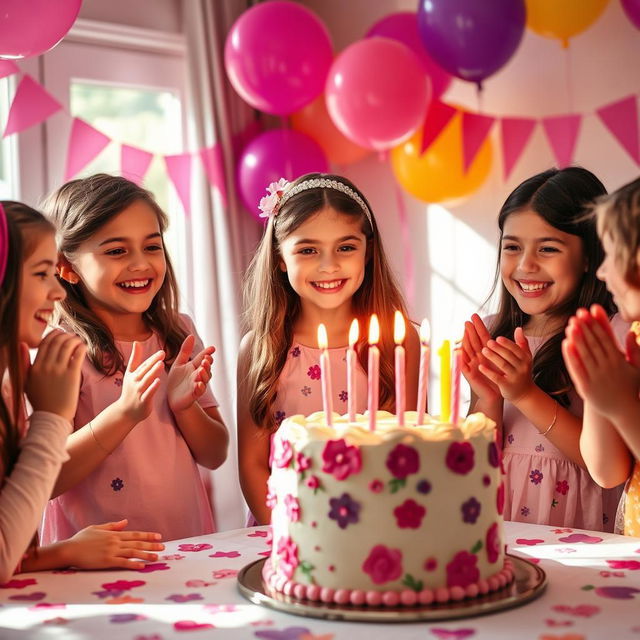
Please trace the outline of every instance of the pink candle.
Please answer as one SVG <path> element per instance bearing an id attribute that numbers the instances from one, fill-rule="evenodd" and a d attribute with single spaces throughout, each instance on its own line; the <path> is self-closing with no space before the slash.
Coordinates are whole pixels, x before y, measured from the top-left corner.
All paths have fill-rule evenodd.
<path id="1" fill-rule="evenodd" d="M 371 317 L 369 327 L 369 341 L 368 366 L 368 399 L 369 429 L 374 432 L 376 423 L 376 417 L 379 401 L 379 360 L 380 356 L 377 344 L 379 340 L 379 322 L 375 313 Z"/>
<path id="2" fill-rule="evenodd" d="M 421 343 L 419 373 L 418 394 L 417 417 L 417 424 L 420 425 L 424 424 L 424 416 L 427 410 L 428 383 L 429 373 L 430 351 L 429 343 L 430 337 L 430 326 L 426 317 L 422 322 L 420 328 L 420 339 Z"/>
<path id="3" fill-rule="evenodd" d="M 406 327 L 404 319 L 400 311 L 396 311 L 394 319 L 394 341 L 396 345 L 395 350 L 395 379 L 396 413 L 399 426 L 404 426 L 405 421 L 404 419 L 406 399 L 405 353 L 405 350 L 402 344 L 405 338 Z"/>
<path id="4" fill-rule="evenodd" d="M 349 347 L 347 351 L 347 381 L 348 403 L 348 417 L 350 422 L 356 422 L 356 385 L 355 380 L 356 376 L 357 356 L 355 346 L 359 337 L 359 324 L 357 319 L 354 319 L 351 324 L 349 334 Z"/>
<path id="5" fill-rule="evenodd" d="M 323 410 L 325 414 L 325 418 L 328 426 L 333 426 L 332 417 L 332 395 L 331 374 L 329 358 L 327 349 L 328 345 L 328 340 L 325 326 L 321 323 L 318 327 L 318 345 L 321 350 L 320 358 L 321 380 Z"/>
<path id="6" fill-rule="evenodd" d="M 461 378 L 462 356 L 462 349 L 459 342 L 457 342 L 454 351 L 453 360 L 454 358 L 453 367 L 452 398 L 452 414 L 451 423 L 456 426 L 459 420 L 460 406 L 460 386 Z"/>

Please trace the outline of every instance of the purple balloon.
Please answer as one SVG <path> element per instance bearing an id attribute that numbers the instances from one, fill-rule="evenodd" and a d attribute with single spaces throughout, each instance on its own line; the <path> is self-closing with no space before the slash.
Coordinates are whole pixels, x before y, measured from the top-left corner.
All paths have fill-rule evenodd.
<path id="1" fill-rule="evenodd" d="M 526 21 L 525 0 L 419 0 L 418 13 L 419 32 L 426 50 L 436 62 L 452 74 L 464 80 L 474 82 L 480 85 L 483 80 L 497 71 L 508 61 L 518 47 L 524 32 Z"/>
<path id="2" fill-rule="evenodd" d="M 256 5 L 243 13 L 233 25 L 228 35 L 225 46 L 225 66 L 230 82 L 243 99 L 253 107 L 265 112 L 278 115 L 291 114 L 311 102 L 323 92 L 327 74 L 333 58 L 332 46 L 327 29 L 317 16 L 304 6 L 280 0 L 275 0 Z"/>
<path id="3" fill-rule="evenodd" d="M 622 6 L 627 16 L 632 23 L 640 30 L 640 0 L 621 0 Z"/>
<path id="4" fill-rule="evenodd" d="M 237 173 L 237 181 L 240 194 L 246 208 L 260 221 L 264 221 L 259 215 L 258 205 L 261 198 L 267 195 L 266 189 L 269 184 L 283 178 L 291 181 L 304 174 L 314 172 L 327 172 L 329 167 L 327 159 L 322 149 L 314 140 L 296 130 L 276 129 L 261 134 L 252 140 L 242 152 Z"/>
<path id="5" fill-rule="evenodd" d="M 418 30 L 417 14 L 410 12 L 400 12 L 386 16 L 373 25 L 366 35 L 367 38 L 377 36 L 389 38 L 403 43 L 417 55 L 425 71 L 431 82 L 432 92 L 432 97 L 437 98 L 441 96 L 451 83 L 452 78 L 450 74 L 431 58 L 425 49 Z"/>

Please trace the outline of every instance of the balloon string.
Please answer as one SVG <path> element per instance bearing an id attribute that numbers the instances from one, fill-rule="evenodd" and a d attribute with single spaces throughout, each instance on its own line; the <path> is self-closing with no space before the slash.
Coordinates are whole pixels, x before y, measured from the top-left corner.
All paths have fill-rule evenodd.
<path id="1" fill-rule="evenodd" d="M 573 80 L 571 70 L 571 50 L 568 45 L 564 50 L 565 75 L 565 79 L 567 91 L 568 111 L 570 114 L 574 114 L 574 103 Z"/>
<path id="2" fill-rule="evenodd" d="M 478 83 L 476 89 L 476 93 L 478 109 L 477 107 L 478 114 L 483 112 L 483 99 L 484 95 L 483 88 L 481 84 L 482 83 Z"/>
<path id="3" fill-rule="evenodd" d="M 404 260 L 405 286 L 409 306 L 412 307 L 415 300 L 415 290 L 414 261 L 411 242 L 411 236 L 406 206 L 400 186 L 396 182 L 395 187 L 395 192 L 402 239 Z"/>

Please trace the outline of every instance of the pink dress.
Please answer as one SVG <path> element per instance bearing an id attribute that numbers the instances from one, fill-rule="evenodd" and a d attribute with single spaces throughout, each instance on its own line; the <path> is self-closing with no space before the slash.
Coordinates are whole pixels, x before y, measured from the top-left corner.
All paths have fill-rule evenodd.
<path id="1" fill-rule="evenodd" d="M 166 389 L 167 372 L 163 369 L 160 377 L 163 383 L 157 393 L 151 414 L 135 426 L 116 449 L 85 479 L 68 491 L 50 501 L 45 512 L 41 531 L 42 545 L 70 537 L 88 525 L 129 519 L 127 529 L 162 533 L 163 540 L 192 537 L 215 532 L 211 507 L 195 461 L 176 423 L 168 404 Z M 83 427 L 100 412 L 119 398 L 122 386 L 122 372 L 107 377 L 97 371 L 87 358 L 83 366 L 79 400 L 74 422 L 75 428 Z M 155 334 L 143 342 L 143 360 L 161 348 L 159 337 Z M 205 409 L 219 405 L 208 388 L 198 402 Z M 127 363 L 133 343 L 117 341 L 116 345 Z M 181 317 L 188 332 L 196 334 L 192 321 L 186 316 Z M 203 348 L 200 339 L 196 337 L 195 355 Z"/>
<path id="2" fill-rule="evenodd" d="M 506 476 L 505 481 L 506 491 L 504 517 L 508 520 L 561 527 L 569 527 L 612 532 L 614 528 L 616 511 L 623 486 L 610 489 L 601 489 L 591 478 L 588 472 L 569 460 L 516 408 L 510 403 L 505 401 L 503 419 L 503 459 Z M 575 392 L 571 390 L 569 411 L 578 417 L 583 415 L 583 402 Z M 618 339 L 627 333 L 628 325 L 614 317 L 612 324 Z M 545 337 L 527 337 L 531 352 L 535 353 L 545 341 Z"/>

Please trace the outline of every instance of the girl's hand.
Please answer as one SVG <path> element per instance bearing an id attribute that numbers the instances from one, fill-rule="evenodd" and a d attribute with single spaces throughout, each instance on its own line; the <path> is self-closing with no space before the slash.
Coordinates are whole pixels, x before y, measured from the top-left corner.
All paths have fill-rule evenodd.
<path id="1" fill-rule="evenodd" d="M 503 398 L 515 404 L 535 387 L 532 376 L 532 355 L 522 329 L 518 326 L 514 333 L 515 342 L 501 336 L 494 340 L 489 340 L 481 352 L 491 364 L 491 368 L 479 363 L 479 370 L 498 387 Z"/>
<path id="2" fill-rule="evenodd" d="M 165 352 L 160 349 L 141 363 L 141 356 L 142 348 L 140 342 L 134 341 L 127 368 L 123 377 L 122 390 L 120 397 L 116 402 L 124 416 L 136 424 L 144 419 L 150 414 L 153 404 L 153 399 L 160 385 L 159 375 L 162 370 Z"/>
<path id="3" fill-rule="evenodd" d="M 33 365 L 29 365 L 27 345 L 21 346 L 25 368 L 25 388 L 28 399 L 34 409 L 55 413 L 72 422 L 76 411 L 79 393 L 81 368 L 86 352 L 86 346 L 78 336 L 58 330 L 52 330 L 41 342 Z"/>
<path id="4" fill-rule="evenodd" d="M 125 519 L 120 521 L 98 525 L 93 525 L 81 530 L 68 540 L 61 543 L 66 547 L 64 554 L 66 561 L 69 565 L 84 569 L 124 568 L 131 569 L 143 569 L 146 561 L 155 561 L 159 557 L 155 551 L 161 551 L 166 547 L 158 541 L 162 538 L 159 533 L 132 531 L 124 531 L 128 521 Z"/>
<path id="5" fill-rule="evenodd" d="M 195 336 L 189 335 L 185 339 L 177 356 L 170 369 L 168 374 L 167 389 L 169 406 L 174 413 L 187 409 L 203 394 L 211 377 L 211 367 L 213 360 L 212 355 L 215 350 L 214 347 L 207 347 L 190 360 L 195 342 Z"/>
<path id="6" fill-rule="evenodd" d="M 471 322 L 465 322 L 465 329 L 462 342 L 463 361 L 462 366 L 462 372 L 477 398 L 488 403 L 492 403 L 501 399 L 501 394 L 498 386 L 478 370 L 480 363 L 491 369 L 491 363 L 482 355 L 482 349 L 491 338 L 484 324 L 478 315 L 474 314 Z"/>

